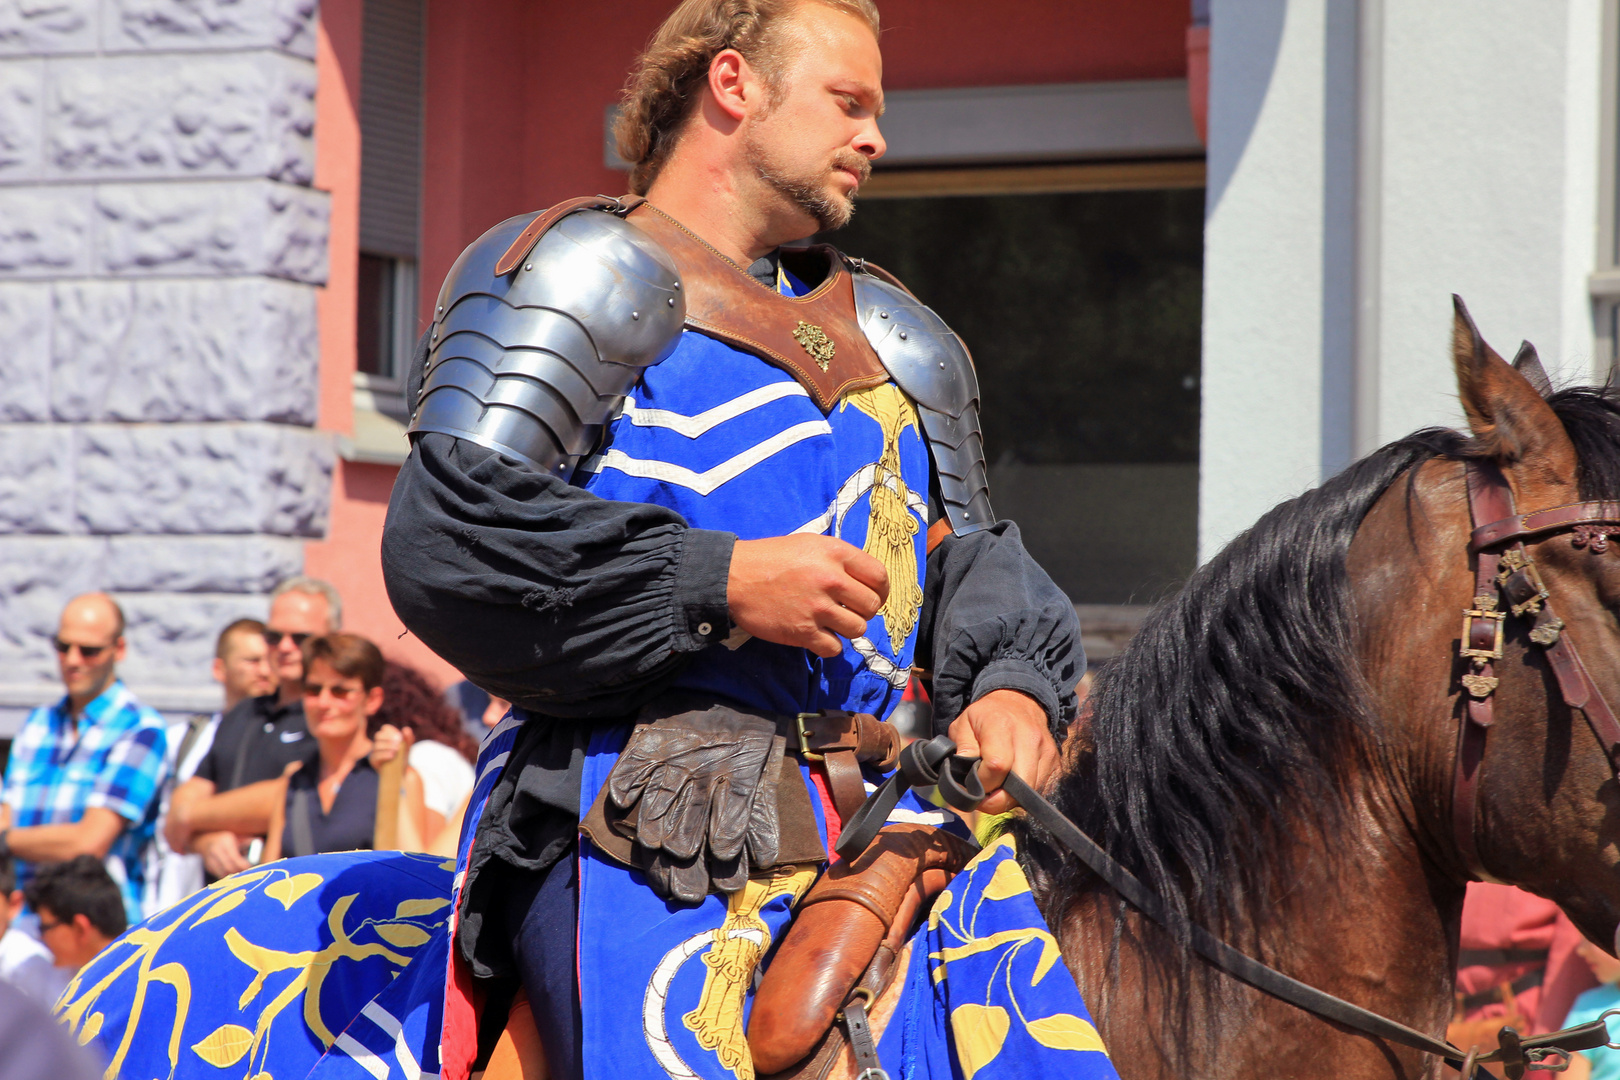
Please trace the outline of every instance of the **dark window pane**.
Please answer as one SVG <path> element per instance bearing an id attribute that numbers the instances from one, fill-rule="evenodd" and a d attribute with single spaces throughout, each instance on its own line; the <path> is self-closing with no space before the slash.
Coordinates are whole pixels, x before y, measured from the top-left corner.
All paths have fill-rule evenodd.
<path id="1" fill-rule="evenodd" d="M 393 353 L 392 330 L 394 322 L 393 259 L 362 253 L 359 257 L 357 315 L 357 369 L 362 373 L 383 376 L 393 376 Z"/>
<path id="2" fill-rule="evenodd" d="M 1173 190 L 872 200 L 861 204 L 850 226 L 827 238 L 848 253 L 869 258 L 893 272 L 950 324 L 970 346 L 985 394 L 985 439 L 990 459 L 1044 464 L 1197 462 L 1203 191 Z"/>
<path id="3" fill-rule="evenodd" d="M 1028 547 L 1076 603 L 1147 603 L 1182 581 L 1195 562 L 1202 270 L 1203 190 L 1188 189 L 1034 195 L 961 196 L 863 201 L 850 226 L 825 238 L 852 255 L 866 257 L 893 272 L 960 334 L 973 352 L 981 387 L 983 424 L 995 510 L 1020 522 Z"/>

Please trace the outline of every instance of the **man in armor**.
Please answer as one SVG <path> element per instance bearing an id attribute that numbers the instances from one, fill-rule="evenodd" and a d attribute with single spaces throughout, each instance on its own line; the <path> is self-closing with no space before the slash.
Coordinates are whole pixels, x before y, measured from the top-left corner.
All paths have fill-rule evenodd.
<path id="1" fill-rule="evenodd" d="M 683 0 L 636 63 L 617 132 L 635 196 L 579 199 L 501 223 L 470 246 L 449 272 L 410 379 L 412 453 L 395 484 L 382 550 L 390 597 L 406 626 L 481 687 L 515 706 L 485 743 L 461 849 L 441 1067 L 448 1080 L 485 1065 L 507 1020 L 531 1013 L 551 1076 L 748 1076 L 785 1067 L 810 1050 L 859 977 L 869 989 L 888 922 L 910 920 L 972 846 L 958 820 L 908 795 L 867 855 L 821 874 L 839 834 L 900 745 L 884 718 L 898 705 L 915 665 L 931 673 L 936 727 L 981 761 L 989 813 L 1012 807 L 999 785 L 1010 768 L 1038 787 L 1053 773 L 1084 661 L 1073 607 L 1023 549 L 1016 526 L 991 514 L 972 360 L 957 336 L 888 274 L 827 247 L 793 246 L 849 220 L 854 193 L 884 150 L 878 13 L 871 0 Z M 784 998 L 757 969 L 802 899 L 879 915 L 826 988 L 794 1002 L 811 1031 L 770 1041 Z M 855 880 L 879 863 L 904 867 L 881 887 Z"/>

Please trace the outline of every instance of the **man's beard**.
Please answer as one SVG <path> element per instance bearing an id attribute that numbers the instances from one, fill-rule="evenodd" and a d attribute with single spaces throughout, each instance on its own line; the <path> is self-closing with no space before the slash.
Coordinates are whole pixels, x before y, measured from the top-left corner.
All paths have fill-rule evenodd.
<path id="1" fill-rule="evenodd" d="M 848 224 L 855 210 L 853 197 L 837 194 L 830 188 L 828 181 L 833 170 L 842 168 L 853 172 L 862 184 L 870 176 L 871 164 L 865 157 L 848 150 L 841 151 L 834 157 L 831 167 L 813 176 L 791 175 L 770 161 L 757 144 L 751 141 L 748 146 L 748 160 L 761 180 L 815 220 L 821 231 L 834 231 Z"/>

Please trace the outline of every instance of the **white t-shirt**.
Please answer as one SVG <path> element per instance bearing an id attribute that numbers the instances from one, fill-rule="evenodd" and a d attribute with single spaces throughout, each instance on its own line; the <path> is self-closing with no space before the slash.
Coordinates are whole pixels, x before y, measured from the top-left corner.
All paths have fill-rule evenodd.
<path id="1" fill-rule="evenodd" d="M 175 760 L 190 727 L 190 720 L 177 722 L 168 726 L 168 778 L 161 790 L 158 826 L 154 841 L 147 849 L 146 885 L 142 903 L 143 915 L 148 917 L 171 906 L 205 885 L 205 869 L 201 855 L 175 853 L 169 846 L 164 833 L 172 793 L 179 784 L 191 778 L 211 746 L 222 717 L 222 713 L 215 713 L 200 728 L 183 761 Z"/>
<path id="2" fill-rule="evenodd" d="M 54 1006 L 56 1000 L 71 979 L 72 971 L 54 966 L 51 953 L 42 943 L 13 926 L 0 936 L 0 978 L 14 986 L 48 1009 Z"/>
<path id="3" fill-rule="evenodd" d="M 462 801 L 471 791 L 475 782 L 474 768 L 459 752 L 437 741 L 423 740 L 415 743 L 409 753 L 408 760 L 410 767 L 416 770 L 422 781 L 425 806 L 448 819 L 460 806 Z"/>

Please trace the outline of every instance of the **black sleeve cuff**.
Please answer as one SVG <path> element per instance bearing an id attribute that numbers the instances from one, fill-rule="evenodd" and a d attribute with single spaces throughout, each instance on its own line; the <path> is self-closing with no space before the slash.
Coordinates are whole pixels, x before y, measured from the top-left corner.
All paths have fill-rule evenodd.
<path id="1" fill-rule="evenodd" d="M 970 702 L 975 702 L 995 690 L 1012 690 L 1020 692 L 1036 701 L 1047 714 L 1049 724 L 1055 736 L 1061 738 L 1058 728 L 1062 723 L 1059 695 L 1051 680 L 1035 665 L 1026 661 L 1012 658 L 1002 658 L 989 663 L 975 677 L 970 695 Z"/>
<path id="2" fill-rule="evenodd" d="M 731 628 L 727 604 L 727 588 L 732 550 L 738 537 L 728 532 L 694 529 L 686 529 L 677 566 L 673 597 L 674 625 L 674 651 L 679 652 L 694 652 L 729 637 Z"/>

